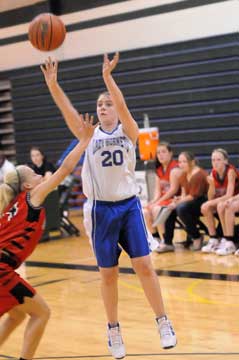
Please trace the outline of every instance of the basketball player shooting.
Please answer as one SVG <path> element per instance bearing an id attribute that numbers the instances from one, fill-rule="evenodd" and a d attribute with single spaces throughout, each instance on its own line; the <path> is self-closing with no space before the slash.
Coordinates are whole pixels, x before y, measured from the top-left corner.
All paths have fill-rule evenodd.
<path id="1" fill-rule="evenodd" d="M 118 260 L 122 249 L 124 249 L 131 259 L 132 265 L 141 282 L 145 294 L 154 312 L 157 326 L 161 339 L 161 346 L 166 349 L 174 347 L 176 343 L 176 337 L 171 324 L 165 313 L 159 282 L 151 262 L 147 231 L 145 226 L 140 202 L 136 195 L 137 189 L 135 178 L 135 166 L 136 162 L 135 147 L 139 132 L 138 127 L 129 110 L 122 93 L 111 74 L 119 62 L 119 56 L 117 52 L 111 61 L 105 54 L 103 63 L 102 74 L 107 90 L 99 95 L 97 101 L 97 114 L 100 124 L 95 130 L 93 137 L 87 146 L 82 174 L 83 190 L 88 200 L 84 209 L 84 223 L 94 251 L 100 271 L 102 296 L 108 322 L 107 329 L 109 351 L 115 359 L 123 358 L 126 354 L 125 346 L 122 339 L 117 310 L 118 300 L 117 282 L 119 269 Z M 58 83 L 57 78 L 57 62 L 48 57 L 42 70 L 49 90 L 56 104 L 62 113 L 67 124 L 74 135 L 80 138 L 79 115 Z"/>

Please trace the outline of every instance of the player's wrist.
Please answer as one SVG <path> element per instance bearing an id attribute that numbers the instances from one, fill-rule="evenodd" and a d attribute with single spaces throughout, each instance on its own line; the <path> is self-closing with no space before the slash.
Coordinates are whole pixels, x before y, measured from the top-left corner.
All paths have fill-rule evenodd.
<path id="1" fill-rule="evenodd" d="M 48 88 L 51 90 L 57 89 L 58 85 L 58 81 L 56 80 L 49 80 L 51 81 L 46 81 Z"/>
<path id="2" fill-rule="evenodd" d="M 106 72 L 108 73 L 103 73 L 103 79 L 106 80 L 113 78 L 112 77 L 112 76 L 111 72 Z"/>
<path id="3" fill-rule="evenodd" d="M 79 141 L 80 139 L 80 144 L 82 147 L 86 147 L 89 143 L 91 138 L 91 136 L 87 136 L 89 137 L 80 138 Z"/>

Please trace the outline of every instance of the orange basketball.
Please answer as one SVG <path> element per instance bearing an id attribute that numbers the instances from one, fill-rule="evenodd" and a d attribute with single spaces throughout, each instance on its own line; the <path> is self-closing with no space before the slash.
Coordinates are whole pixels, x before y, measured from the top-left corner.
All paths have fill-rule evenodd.
<path id="1" fill-rule="evenodd" d="M 50 51 L 55 49 L 59 47 L 63 42 L 65 38 L 66 32 L 65 26 L 61 19 L 57 16 L 53 14 L 49 13 L 44 13 L 35 17 L 31 22 L 29 26 L 28 32 L 28 36 L 30 41 L 33 46 L 39 50 L 44 51 Z"/>

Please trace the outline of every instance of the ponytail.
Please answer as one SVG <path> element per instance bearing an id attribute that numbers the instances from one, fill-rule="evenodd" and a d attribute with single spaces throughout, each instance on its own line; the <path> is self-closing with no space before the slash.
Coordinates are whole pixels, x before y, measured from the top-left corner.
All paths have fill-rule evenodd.
<path id="1" fill-rule="evenodd" d="M 14 191 L 5 183 L 4 183 L 0 185 L 0 216 L 1 216 L 4 210 L 11 201 L 15 196 L 14 195 Z"/>
<path id="2" fill-rule="evenodd" d="M 16 169 L 7 173 L 4 177 L 4 183 L 0 185 L 0 216 L 2 215 L 5 209 L 9 204 L 21 191 L 21 177 L 18 169 L 16 167 Z"/>

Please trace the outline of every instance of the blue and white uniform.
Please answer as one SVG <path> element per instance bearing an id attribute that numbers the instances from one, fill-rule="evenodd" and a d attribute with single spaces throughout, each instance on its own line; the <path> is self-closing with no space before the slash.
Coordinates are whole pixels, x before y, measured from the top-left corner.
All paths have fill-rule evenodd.
<path id="1" fill-rule="evenodd" d="M 91 239 L 93 248 L 97 259 L 98 265 L 102 267 L 111 267 L 117 265 L 121 249 L 119 245 L 133 258 L 148 255 L 149 253 L 148 238 L 148 233 L 145 225 L 140 202 L 136 195 L 138 191 L 134 173 L 136 161 L 135 151 L 135 147 L 131 140 L 123 131 L 122 125 L 120 124 L 111 132 L 106 132 L 100 127 L 96 128 L 93 136 L 86 150 L 82 173 L 83 191 L 88 199 L 84 207 L 84 224 L 88 235 Z"/>

